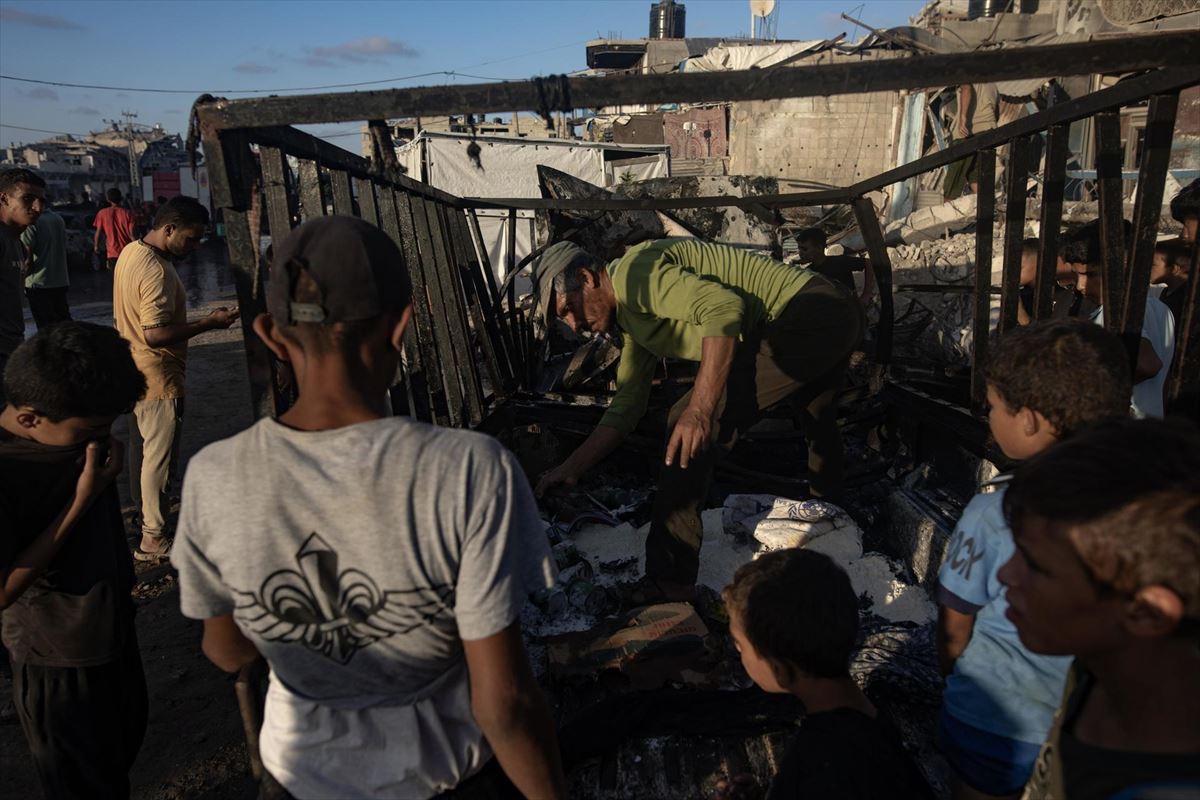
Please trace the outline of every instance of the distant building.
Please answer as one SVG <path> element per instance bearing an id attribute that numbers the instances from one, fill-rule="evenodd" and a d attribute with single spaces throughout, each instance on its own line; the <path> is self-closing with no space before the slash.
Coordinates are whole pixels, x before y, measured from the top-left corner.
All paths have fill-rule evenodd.
<path id="1" fill-rule="evenodd" d="M 128 194 L 130 187 L 130 169 L 126 151 L 67 136 L 26 145 L 15 145 L 3 149 L 0 167 L 27 167 L 35 170 L 47 181 L 47 197 L 51 202 L 92 201 L 100 202 L 108 189 L 115 187 Z"/>
<path id="2" fill-rule="evenodd" d="M 30 144 L 12 145 L 0 151 L 0 168 L 21 166 L 37 170 L 47 182 L 47 197 L 53 203 L 94 201 L 100 203 L 108 189 L 116 187 L 126 196 L 131 196 L 130 143 L 136 159 L 141 193 L 135 200 L 152 200 L 158 196 L 174 196 L 186 187 L 196 191 L 202 181 L 206 188 L 207 181 L 198 177 L 193 181 L 180 177 L 181 170 L 189 169 L 189 158 L 181 135 L 168 133 L 160 126 L 139 126 L 129 133 L 115 125 L 111 128 L 93 132 L 84 137 L 61 136 Z"/>

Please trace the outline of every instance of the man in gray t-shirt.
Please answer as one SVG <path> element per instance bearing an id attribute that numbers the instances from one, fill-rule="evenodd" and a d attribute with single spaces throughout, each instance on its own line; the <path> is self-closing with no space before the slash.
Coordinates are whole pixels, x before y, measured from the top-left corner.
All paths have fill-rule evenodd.
<path id="1" fill-rule="evenodd" d="M 45 207 L 45 181 L 38 175 L 29 169 L 15 168 L 0 171 L 0 378 L 10 355 L 24 338 L 24 320 L 21 299 L 22 278 L 27 268 L 28 255 L 19 238 L 24 229 L 35 223 Z M 4 405 L 4 392 L 0 380 L 0 406 Z"/>
<path id="2" fill-rule="evenodd" d="M 396 245 L 380 230 L 352 217 L 327 217 L 308 221 L 278 244 L 267 294 L 269 314 L 255 319 L 255 330 L 275 355 L 292 363 L 299 388 L 299 401 L 277 420 L 263 419 L 247 431 L 204 448 L 189 464 L 172 562 L 179 570 L 181 608 L 186 617 L 205 620 L 204 652 L 220 667 L 233 672 L 261 655 L 272 668 L 259 750 L 267 772 L 295 797 L 429 798 L 476 778 L 509 780 L 528 797 L 563 797 L 564 785 L 551 719 L 523 652 L 518 615 L 530 593 L 553 584 L 555 568 L 529 485 L 514 457 L 491 437 L 385 416 L 382 398 L 398 367 L 401 339 L 408 321 L 410 291 Z M 501 769 L 481 773 L 494 753 Z"/>

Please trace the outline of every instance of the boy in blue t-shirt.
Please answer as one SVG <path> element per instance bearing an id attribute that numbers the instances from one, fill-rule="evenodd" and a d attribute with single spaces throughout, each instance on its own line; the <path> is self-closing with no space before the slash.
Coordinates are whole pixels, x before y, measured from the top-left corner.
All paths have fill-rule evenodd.
<path id="1" fill-rule="evenodd" d="M 953 794 L 956 799 L 1016 797 L 1028 779 L 1061 697 L 1071 658 L 1035 655 L 1021 645 L 1015 627 L 1005 616 L 1008 606 L 997 572 L 1012 555 L 1015 546 L 1002 509 L 1007 475 L 990 482 L 966 507 L 953 536 L 939 574 L 938 655 L 946 682 L 939 725 L 940 745 L 953 770 Z M 1103 420 L 1128 416 L 1131 383 L 1128 358 L 1117 335 L 1079 320 L 1054 320 L 1009 331 L 998 343 L 986 371 L 990 431 L 998 447 L 1013 460 L 1029 459 L 1083 428 Z"/>

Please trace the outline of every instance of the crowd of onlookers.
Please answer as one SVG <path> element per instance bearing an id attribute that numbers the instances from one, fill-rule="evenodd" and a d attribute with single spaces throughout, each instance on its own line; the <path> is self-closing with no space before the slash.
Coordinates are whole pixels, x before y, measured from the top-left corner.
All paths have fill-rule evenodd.
<path id="1" fill-rule="evenodd" d="M 566 785 L 552 718 L 525 653 L 518 619 L 529 594 L 554 585 L 555 565 L 529 484 L 512 454 L 488 436 L 391 417 L 385 398 L 401 360 L 413 292 L 395 243 L 379 229 L 349 216 L 311 219 L 274 245 L 272 275 L 254 332 L 294 373 L 299 399 L 283 414 L 203 449 L 190 462 L 174 538 L 167 525 L 172 475 L 177 471 L 188 338 L 235 322 L 236 309 L 189 321 L 173 261 L 194 251 L 210 220 L 197 201 L 174 197 L 113 256 L 114 328 L 67 321 L 47 325 L 29 340 L 0 312 L 0 601 L 17 711 L 47 797 L 124 797 L 146 727 L 148 703 L 130 596 L 134 574 L 114 483 L 128 452 L 143 519 L 136 559 L 171 562 L 178 571 L 182 612 L 203 622 L 202 652 L 230 673 L 264 658 L 272 670 L 259 746 L 263 797 L 565 797 Z M 952 770 L 954 797 L 1112 798 L 1196 796 L 1200 789 L 1200 432 L 1185 421 L 1164 420 L 1164 389 L 1200 208 L 1187 194 L 1173 205 L 1187 245 L 1162 244 L 1153 271 L 1164 297 L 1148 299 L 1139 353 L 1103 327 L 1101 241 L 1094 225 L 1063 238 L 1052 319 L 1025 324 L 999 337 L 986 366 L 988 423 L 995 445 L 1017 465 L 971 500 L 957 526 L 938 575 L 938 656 L 946 678 L 937 742 Z M 765 691 L 796 695 L 807 712 L 766 796 L 861 798 L 930 796 L 897 734 L 849 675 L 858 636 L 858 601 L 843 570 L 823 554 L 797 549 L 767 554 L 741 568 L 723 596 L 745 672 Z M 45 187 L 34 173 L 0 173 L 0 302 L 21 291 L 10 273 L 54 256 L 39 238 Z M 759 788 L 735 775 L 716 790 L 724 797 L 752 797 Z M 129 448 L 111 437 L 110 426 L 122 414 L 132 415 Z M 117 241 L 129 222 L 116 210 L 102 224 Z M 824 263 L 844 281 L 854 264 Z"/>

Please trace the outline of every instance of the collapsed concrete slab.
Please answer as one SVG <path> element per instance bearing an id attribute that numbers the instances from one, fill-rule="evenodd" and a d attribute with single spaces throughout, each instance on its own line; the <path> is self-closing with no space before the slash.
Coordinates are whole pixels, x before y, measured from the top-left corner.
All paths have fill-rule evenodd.
<path id="1" fill-rule="evenodd" d="M 684 235 L 739 246 L 766 249 L 778 254 L 780 247 L 777 227 L 787 221 L 778 210 L 763 206 L 744 209 L 735 207 L 686 209 L 656 212 L 646 211 L 587 212 L 559 210 L 537 213 L 538 241 L 555 241 L 567 236 L 586 248 L 590 247 L 610 258 L 620 254 L 624 246 L 648 238 Z M 738 176 L 689 176 L 651 179 L 626 183 L 611 191 L 549 167 L 539 166 L 538 173 L 543 197 L 550 199 L 636 198 L 684 198 L 717 196 L 746 197 L 777 194 L 781 189 L 775 178 Z M 810 209 L 809 215 L 814 217 L 820 209 Z"/>

